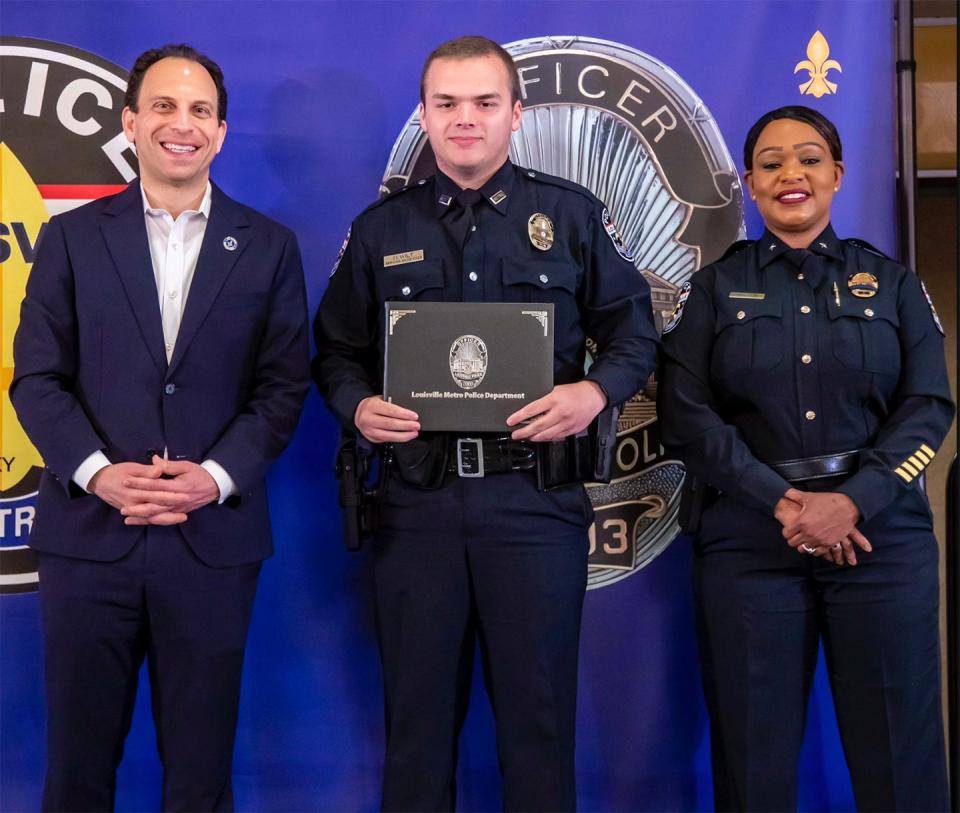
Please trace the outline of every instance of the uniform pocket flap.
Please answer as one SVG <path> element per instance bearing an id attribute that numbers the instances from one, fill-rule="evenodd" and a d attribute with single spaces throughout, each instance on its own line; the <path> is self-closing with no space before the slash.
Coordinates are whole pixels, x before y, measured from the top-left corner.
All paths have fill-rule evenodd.
<path id="1" fill-rule="evenodd" d="M 540 289 L 562 288 L 572 294 L 576 292 L 577 276 L 575 269 L 560 263 L 553 262 L 535 261 L 523 262 L 504 258 L 502 270 L 502 281 L 504 286 L 523 284 L 533 286 Z"/>
<path id="2" fill-rule="evenodd" d="M 377 276 L 382 298 L 392 300 L 416 299 L 418 295 L 425 290 L 442 288 L 444 284 L 442 259 L 438 258 L 381 270 Z"/>
<path id="3" fill-rule="evenodd" d="M 895 301 L 887 299 L 846 297 L 841 299 L 841 307 L 836 307 L 832 301 L 828 312 L 832 321 L 841 318 L 854 318 L 866 321 L 874 321 L 880 319 L 890 323 L 895 327 L 899 327 L 899 318 Z"/>
<path id="4" fill-rule="evenodd" d="M 733 324 L 743 324 L 762 317 L 780 317 L 782 313 L 782 303 L 778 297 L 772 295 L 768 292 L 763 299 L 729 298 L 719 302 L 716 325 L 716 331 L 718 332 Z"/>

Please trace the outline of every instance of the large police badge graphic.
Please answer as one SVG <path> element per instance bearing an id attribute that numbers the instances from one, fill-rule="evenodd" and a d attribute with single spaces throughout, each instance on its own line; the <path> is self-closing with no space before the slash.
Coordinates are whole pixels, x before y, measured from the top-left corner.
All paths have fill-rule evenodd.
<path id="1" fill-rule="evenodd" d="M 610 209 L 604 224 L 619 250 L 649 282 L 658 330 L 670 319 L 680 289 L 697 269 L 719 258 L 731 243 L 743 236 L 742 185 L 718 127 L 705 105 L 673 69 L 647 54 L 621 44 L 587 37 L 553 36 L 518 41 L 505 46 L 516 62 L 522 92 L 523 116 L 521 129 L 512 135 L 510 158 L 517 165 L 573 180 L 591 190 Z M 656 383 L 653 379 L 625 405 L 619 421 L 612 482 L 586 486 L 597 515 L 590 531 L 589 587 L 596 588 L 622 580 L 651 562 L 671 543 L 679 529 L 676 519 L 684 473 L 680 462 L 668 459 L 661 444 L 656 416 Z M 396 140 L 380 187 L 383 194 L 432 175 L 437 165 L 415 111 Z"/>
<path id="2" fill-rule="evenodd" d="M 2 278 L 2 397 L 0 401 L 0 593 L 23 593 L 37 590 L 36 558 L 26 544 L 33 522 L 34 508 L 43 462 L 18 422 L 8 396 L 13 372 L 12 345 L 27 280 L 48 217 L 123 188 L 137 173 L 136 157 L 119 124 L 128 71 L 85 51 L 57 43 L 27 38 L 0 37 L 0 91 L 2 122 L 0 133 L 0 177 L 2 181 L 0 216 L 0 271 Z"/>
<path id="3" fill-rule="evenodd" d="M 449 354 L 449 368 L 454 381 L 461 389 L 469 391 L 477 388 L 485 377 L 488 365 L 488 353 L 486 344 L 480 337 L 467 334 L 459 337 L 452 343 Z"/>

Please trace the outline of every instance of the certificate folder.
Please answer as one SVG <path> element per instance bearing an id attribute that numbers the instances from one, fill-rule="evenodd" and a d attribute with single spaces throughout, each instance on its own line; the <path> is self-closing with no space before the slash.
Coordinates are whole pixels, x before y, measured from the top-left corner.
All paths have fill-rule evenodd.
<path id="1" fill-rule="evenodd" d="M 506 418 L 518 409 L 550 392 L 553 382 L 554 305 L 542 303 L 479 303 L 387 302 L 385 316 L 384 399 L 418 412 L 422 431 L 479 432 L 507 432 Z"/>

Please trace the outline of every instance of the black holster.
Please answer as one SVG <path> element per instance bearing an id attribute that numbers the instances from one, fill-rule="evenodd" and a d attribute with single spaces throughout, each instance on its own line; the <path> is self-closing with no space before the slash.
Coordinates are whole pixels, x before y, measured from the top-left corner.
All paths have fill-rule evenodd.
<path id="1" fill-rule="evenodd" d="M 336 466 L 336 475 L 339 481 L 339 502 L 341 509 L 344 540 L 345 547 L 350 551 L 360 551 L 364 540 L 370 537 L 375 529 L 377 488 L 369 486 L 368 479 L 375 453 L 366 443 L 359 441 L 355 435 L 344 435 L 337 453 Z"/>
<path id="2" fill-rule="evenodd" d="M 695 535 L 700 532 L 702 515 L 717 492 L 703 480 L 687 471 L 681 493 L 678 509 L 678 523 L 681 531 L 686 534 Z"/>
<path id="3" fill-rule="evenodd" d="M 393 462 L 400 479 L 406 484 L 428 490 L 436 490 L 442 486 L 446 472 L 449 452 L 449 436 L 445 433 L 421 433 L 418 437 L 410 441 L 393 445 Z"/>
<path id="4" fill-rule="evenodd" d="M 611 405 L 604 409 L 589 426 L 585 434 L 568 437 L 560 441 L 537 444 L 537 482 L 539 490 L 546 491 L 573 484 L 586 482 L 609 483 L 611 477 L 613 456 L 616 444 L 617 423 L 620 410 L 619 405 Z"/>

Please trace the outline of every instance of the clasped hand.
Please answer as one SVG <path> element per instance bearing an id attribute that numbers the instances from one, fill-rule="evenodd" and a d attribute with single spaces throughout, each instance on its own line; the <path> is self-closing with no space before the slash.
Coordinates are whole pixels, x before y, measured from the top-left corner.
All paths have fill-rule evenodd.
<path id="1" fill-rule="evenodd" d="M 190 512 L 219 498 L 219 489 L 215 480 L 201 465 L 188 461 L 170 461 L 155 455 L 149 465 L 128 462 L 109 465 L 95 474 L 88 485 L 88 490 L 121 512 L 126 525 L 172 525 L 184 522 Z"/>
<path id="2" fill-rule="evenodd" d="M 872 551 L 872 546 L 865 536 L 855 527 L 860 514 L 852 500 L 844 494 L 837 492 L 805 492 L 790 487 L 774 508 L 774 516 L 783 526 L 782 534 L 792 548 L 801 550 L 817 557 L 825 557 L 837 564 L 857 565 L 856 546 L 867 552 Z"/>

